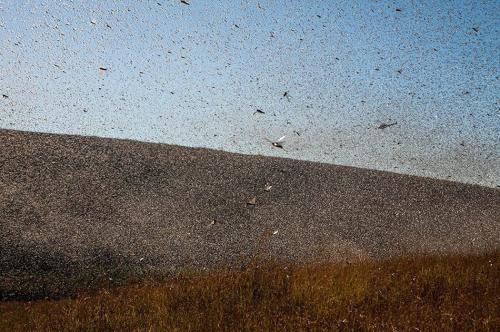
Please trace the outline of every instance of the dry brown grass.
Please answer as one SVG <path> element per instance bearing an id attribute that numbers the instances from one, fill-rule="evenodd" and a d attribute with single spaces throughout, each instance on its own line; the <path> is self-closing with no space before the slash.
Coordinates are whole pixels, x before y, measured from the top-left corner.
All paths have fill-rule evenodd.
<path id="1" fill-rule="evenodd" d="M 0 302 L 0 331 L 26 330 L 57 331 L 85 330 L 94 331 L 223 330 L 229 331 L 246 330 L 258 331 L 277 330 L 349 330 L 468 331 L 473 330 L 496 331 L 500 330 L 499 311 L 500 282 L 499 277 L 499 252 L 482 256 L 426 257 L 402 258 L 384 261 L 352 264 L 329 264 L 305 266 L 288 266 L 276 264 L 256 264 L 245 271 L 213 273 L 209 275 L 129 286 L 80 296 L 74 299 L 46 300 L 31 302 Z"/>

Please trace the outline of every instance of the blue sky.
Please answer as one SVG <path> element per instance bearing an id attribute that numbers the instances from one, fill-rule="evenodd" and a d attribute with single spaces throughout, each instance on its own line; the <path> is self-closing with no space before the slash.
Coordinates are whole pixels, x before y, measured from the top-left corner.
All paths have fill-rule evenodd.
<path id="1" fill-rule="evenodd" d="M 0 92 L 9 98 L 0 98 L 0 128 L 114 137 L 220 149 L 236 152 L 304 159 L 442 178 L 491 186 L 499 185 L 500 172 L 499 151 L 499 53 L 500 1 L 191 1 L 189 6 L 176 1 L 0 1 Z M 287 134 L 284 150 L 273 148 L 266 139 L 275 139 Z M 395 123 L 391 128 L 377 129 L 381 123 Z M 266 114 L 253 114 L 259 108 Z"/>

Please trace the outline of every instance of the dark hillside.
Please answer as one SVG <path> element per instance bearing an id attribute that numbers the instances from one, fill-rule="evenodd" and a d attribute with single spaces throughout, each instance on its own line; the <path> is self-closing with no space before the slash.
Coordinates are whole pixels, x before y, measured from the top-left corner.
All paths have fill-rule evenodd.
<path id="1" fill-rule="evenodd" d="M 382 258 L 413 253 L 462 253 L 490 251 L 499 248 L 500 228 L 500 190 L 413 176 L 294 160 L 233 154 L 219 151 L 121 140 L 0 130 L 0 290 L 4 296 L 15 289 L 26 289 L 31 284 L 43 284 L 44 278 L 53 273 L 92 281 L 96 274 L 113 278 L 128 274 L 138 276 L 204 269 L 216 266 L 243 266 L 256 255 L 294 261 L 353 260 L 369 258 Z M 266 184 L 273 186 L 266 192 Z M 255 205 L 248 204 L 255 197 Z"/>

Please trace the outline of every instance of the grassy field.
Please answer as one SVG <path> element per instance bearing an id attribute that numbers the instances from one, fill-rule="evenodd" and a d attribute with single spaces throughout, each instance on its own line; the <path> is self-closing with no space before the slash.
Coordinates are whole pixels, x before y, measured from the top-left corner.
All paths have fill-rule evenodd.
<path id="1" fill-rule="evenodd" d="M 478 256 L 417 257 L 351 264 L 329 264 L 302 266 L 271 264 L 256 264 L 243 271 L 219 272 L 208 275 L 137 284 L 111 289 L 104 289 L 94 294 L 82 294 L 73 299 L 43 300 L 31 302 L 9 301 L 0 302 L 0 331 L 25 331 L 29 330 L 52 331 L 152 331 L 165 330 L 180 331 L 221 330 L 231 331 L 242 330 L 260 331 L 275 330 L 283 331 L 312 330 L 388 330 L 427 331 L 431 330 L 450 331 L 500 331 L 500 275 L 499 252 Z"/>

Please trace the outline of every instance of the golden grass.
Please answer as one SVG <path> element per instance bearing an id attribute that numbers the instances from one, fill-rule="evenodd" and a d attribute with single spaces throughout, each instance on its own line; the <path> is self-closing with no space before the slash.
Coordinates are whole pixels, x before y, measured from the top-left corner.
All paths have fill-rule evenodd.
<path id="1" fill-rule="evenodd" d="M 19 302 L 12 301 L 0 302 L 0 331 L 76 331 L 190 331 L 213 330 L 237 331 L 241 330 L 260 331 L 343 330 L 470 331 L 500 331 L 499 308 L 500 285 L 499 252 L 480 256 L 420 257 L 394 259 L 385 261 L 350 264 L 327 264 L 303 266 L 272 264 L 256 264 L 244 271 L 213 273 L 209 275 L 174 279 L 161 282 L 132 285 L 85 295 L 72 299 Z"/>

